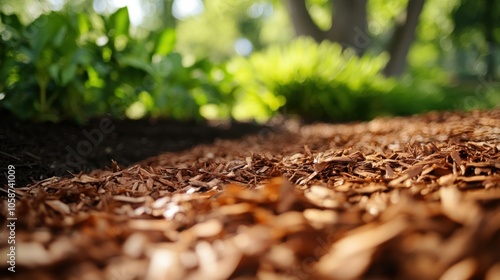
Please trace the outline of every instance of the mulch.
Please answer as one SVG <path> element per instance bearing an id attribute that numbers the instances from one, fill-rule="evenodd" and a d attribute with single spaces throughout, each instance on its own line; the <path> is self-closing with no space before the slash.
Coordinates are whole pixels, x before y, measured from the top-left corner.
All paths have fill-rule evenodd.
<path id="1" fill-rule="evenodd" d="M 500 109 L 485 112 L 453 113 L 435 113 L 403 118 L 381 118 L 366 123 L 344 124 L 301 124 L 289 120 L 279 127 L 262 129 L 259 133 L 235 140 L 217 140 L 213 143 L 198 145 L 184 151 L 170 152 L 142 160 L 135 165 L 125 167 L 114 161 L 110 168 L 79 173 L 71 177 L 53 177 L 16 189 L 16 273 L 8 273 L 6 261 L 0 263 L 2 274 L 14 279 L 413 279 L 500 279 Z M 1 200 L 2 215 L 7 216 L 7 201 Z M 1 243 L 2 257 L 8 253 L 6 243 Z"/>

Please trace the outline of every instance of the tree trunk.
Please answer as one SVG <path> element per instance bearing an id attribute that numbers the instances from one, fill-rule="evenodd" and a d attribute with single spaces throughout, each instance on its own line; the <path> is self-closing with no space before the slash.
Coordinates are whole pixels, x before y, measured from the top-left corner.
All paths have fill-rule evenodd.
<path id="1" fill-rule="evenodd" d="M 325 32 L 323 31 L 315 24 L 307 10 L 305 0 L 285 0 L 285 5 L 288 11 L 290 18 L 295 30 L 296 36 L 309 36 L 319 43 L 325 39 Z"/>
<path id="2" fill-rule="evenodd" d="M 332 27 L 327 31 L 323 31 L 315 24 L 306 7 L 306 0 L 285 0 L 284 2 L 295 30 L 296 36 L 309 36 L 319 43 L 324 40 L 340 43 L 345 48 L 352 48 L 361 54 L 365 51 L 371 41 L 367 31 L 367 0 L 332 0 L 332 7 L 334 12 L 332 18 Z"/>
<path id="3" fill-rule="evenodd" d="M 423 8 L 425 0 L 409 0 L 406 11 L 406 20 L 398 23 L 395 29 L 395 31 L 388 49 L 390 55 L 390 59 L 383 72 L 385 76 L 399 76 L 404 72 L 407 62 L 406 60 L 410 47 L 413 42 L 415 35 L 417 26 L 419 21 L 419 17 Z"/>
<path id="4" fill-rule="evenodd" d="M 366 49 L 371 41 L 367 31 L 367 0 L 332 0 L 333 10 L 332 26 L 327 35 L 328 39 L 331 41 L 340 43 L 345 48 L 349 47 L 355 50 L 361 55 Z"/>
<path id="5" fill-rule="evenodd" d="M 325 40 L 339 43 L 345 48 L 352 48 L 361 56 L 367 48 L 371 41 L 367 29 L 367 0 L 331 0 L 333 10 L 332 21 L 332 27 L 327 31 L 323 31 L 315 24 L 307 10 L 305 0 L 284 0 L 284 2 L 289 14 L 297 36 L 309 36 L 313 38 L 318 42 Z M 426 0 L 409 0 L 406 10 L 406 18 L 396 25 L 394 34 L 388 48 L 390 59 L 383 72 L 387 76 L 397 76 L 402 74 L 405 68 L 407 55 L 414 39 L 420 15 Z"/>

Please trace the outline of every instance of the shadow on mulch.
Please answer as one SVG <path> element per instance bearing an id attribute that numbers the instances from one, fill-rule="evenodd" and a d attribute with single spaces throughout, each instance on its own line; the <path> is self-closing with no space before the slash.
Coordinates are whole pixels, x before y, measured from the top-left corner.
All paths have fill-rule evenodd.
<path id="1" fill-rule="evenodd" d="M 111 160 L 115 160 L 119 165 L 127 166 L 152 156 L 167 152 L 180 151 L 199 144 L 212 143 L 216 138 L 227 139 L 236 139 L 248 134 L 257 133 L 266 127 L 257 124 L 249 123 L 234 123 L 183 122 L 168 120 L 120 120 L 107 118 L 93 119 L 83 126 L 72 122 L 50 123 L 36 123 L 20 120 L 8 112 L 0 110 L 0 153 L 1 171 L 6 175 L 7 165 L 14 165 L 16 169 L 16 183 L 18 187 L 53 176 L 65 176 L 71 173 L 87 172 L 91 170 L 104 168 L 111 165 Z"/>

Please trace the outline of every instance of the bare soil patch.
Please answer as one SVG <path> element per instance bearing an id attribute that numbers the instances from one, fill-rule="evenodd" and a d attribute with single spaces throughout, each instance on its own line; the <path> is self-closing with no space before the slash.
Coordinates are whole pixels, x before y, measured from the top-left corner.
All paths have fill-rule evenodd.
<path id="1" fill-rule="evenodd" d="M 500 110 L 485 112 L 457 113 L 436 113 L 405 118 L 385 118 L 357 124 L 321 124 L 301 125 L 290 120 L 280 127 L 260 129 L 257 134 L 234 140 L 222 140 L 148 158 L 126 168 L 114 163 L 110 168 L 81 173 L 73 177 L 51 177 L 17 190 L 16 225 L 16 273 L 8 276 L 20 279 L 197 279 L 440 279 L 500 279 Z M 2 200 L 2 216 L 8 216 L 6 201 Z M 4 275 L 8 265 L 3 261 L 0 265 Z M 2 256 L 7 248 L 2 243 Z"/>

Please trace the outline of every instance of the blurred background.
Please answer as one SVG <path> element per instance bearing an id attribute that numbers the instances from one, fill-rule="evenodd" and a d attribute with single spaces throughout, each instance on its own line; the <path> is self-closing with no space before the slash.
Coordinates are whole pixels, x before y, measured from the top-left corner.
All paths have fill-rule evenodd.
<path id="1" fill-rule="evenodd" d="M 0 4 L 0 109 L 12 112 L 19 118 L 43 121 L 71 120 L 82 123 L 93 117 L 108 115 L 118 118 L 168 118 L 182 120 L 225 119 L 265 121 L 279 114 L 307 119 L 339 122 L 370 119 L 379 116 L 406 115 L 435 110 L 464 110 L 494 108 L 500 103 L 499 61 L 498 46 L 500 39 L 500 3 L 494 0 L 273 0 L 204 0 L 2 0 Z"/>

